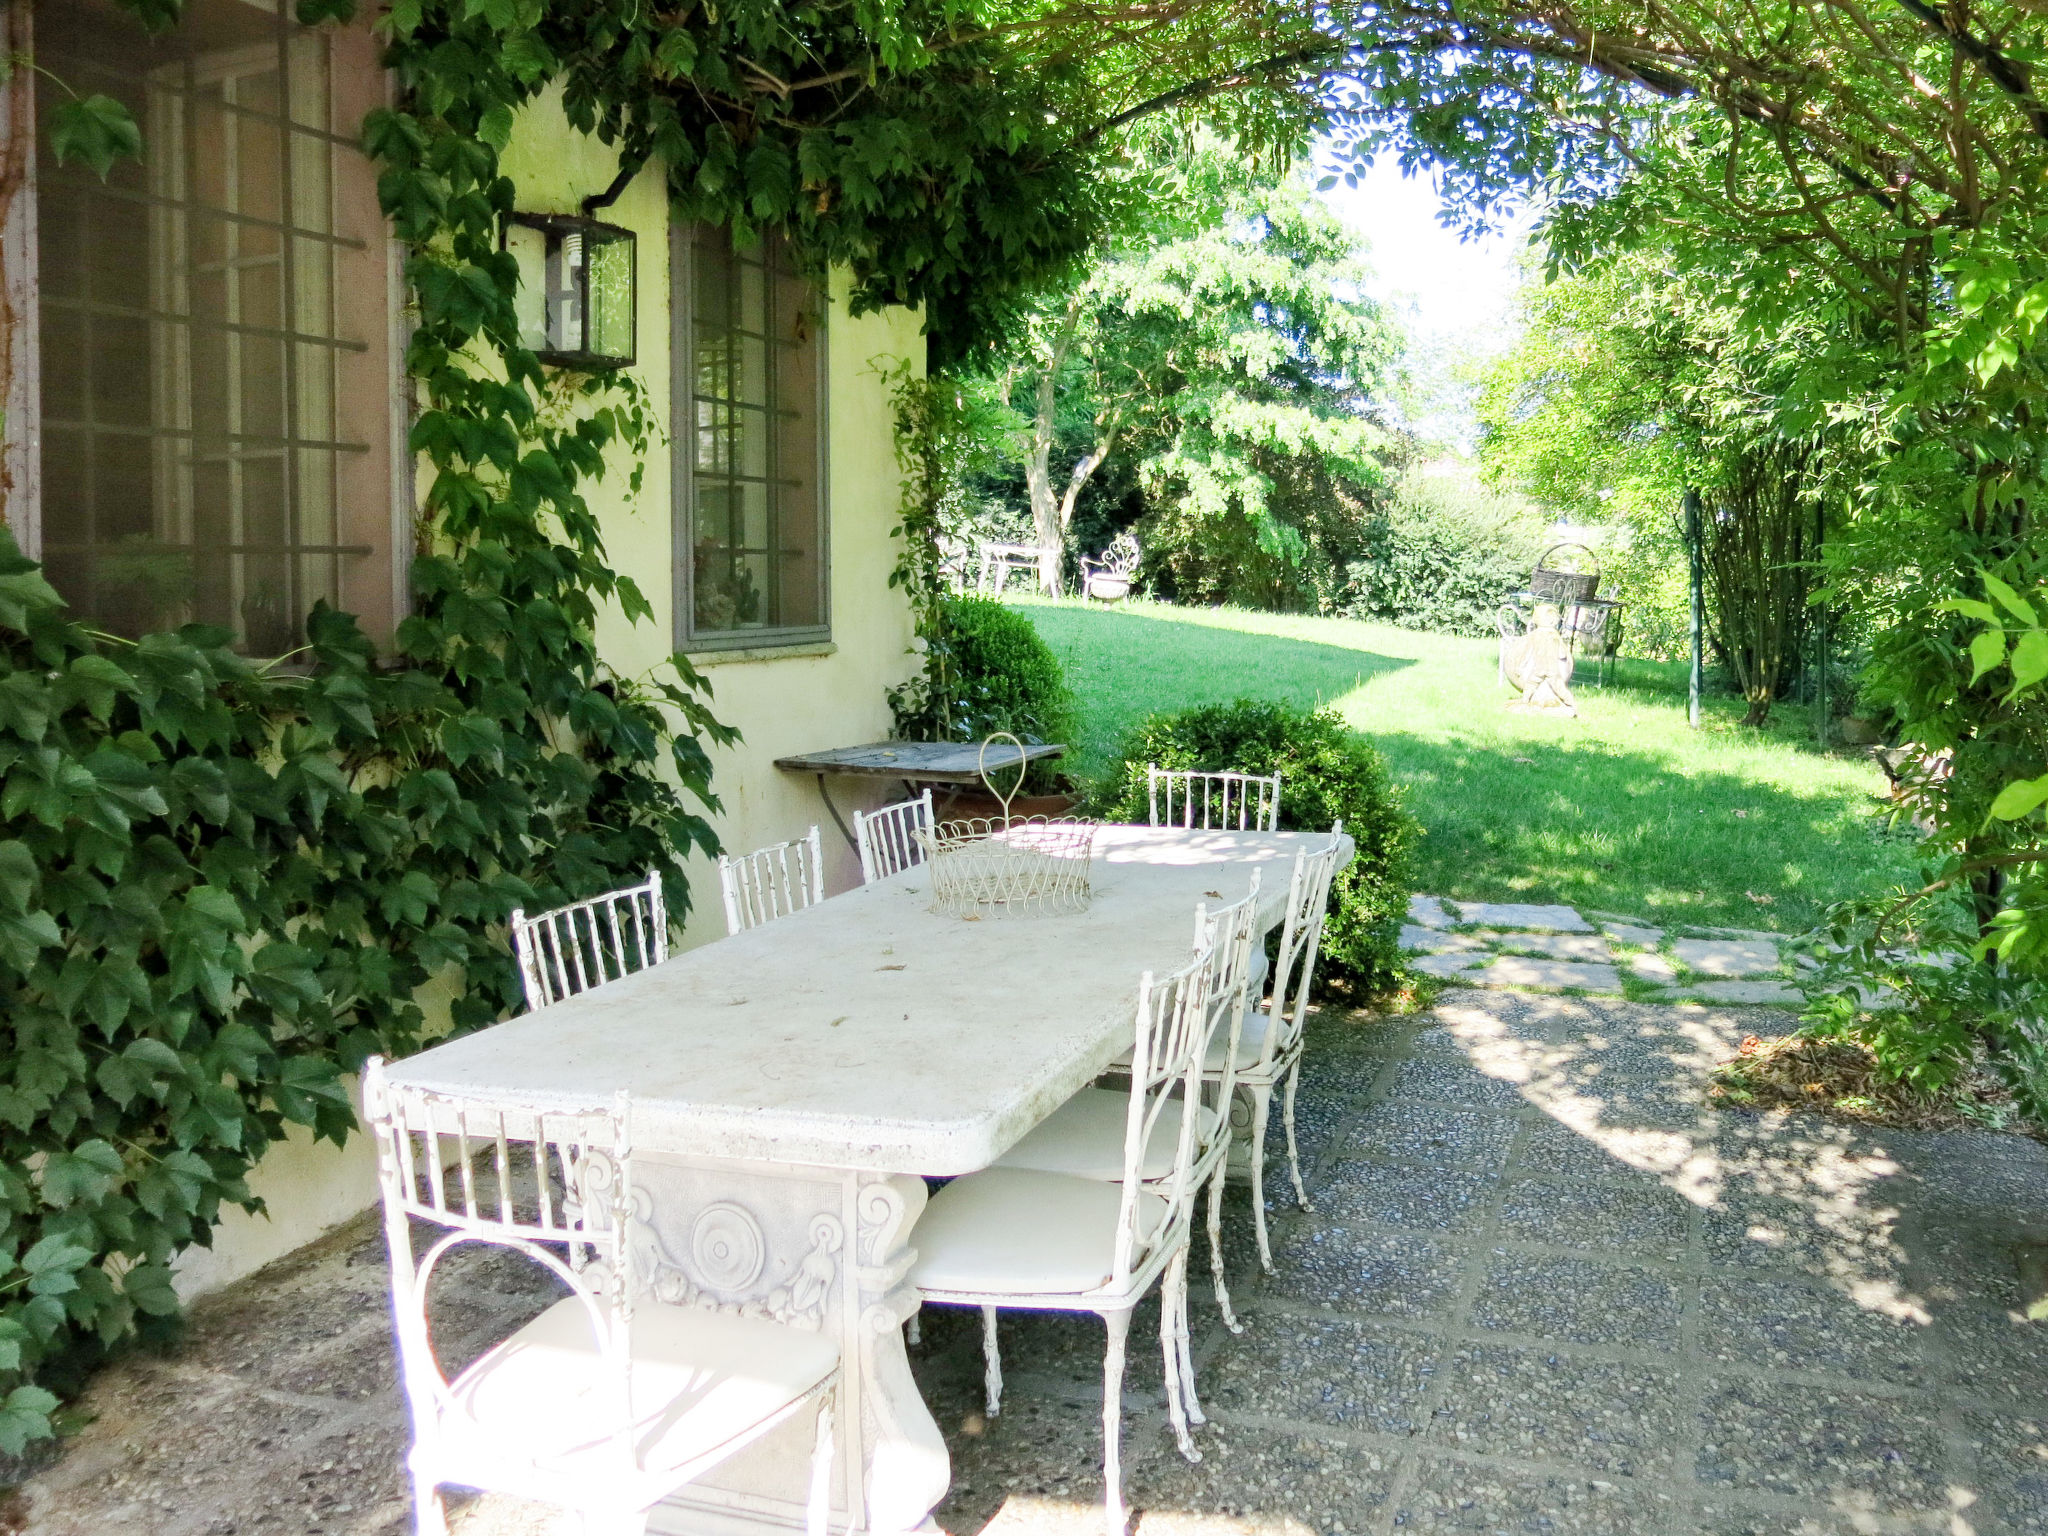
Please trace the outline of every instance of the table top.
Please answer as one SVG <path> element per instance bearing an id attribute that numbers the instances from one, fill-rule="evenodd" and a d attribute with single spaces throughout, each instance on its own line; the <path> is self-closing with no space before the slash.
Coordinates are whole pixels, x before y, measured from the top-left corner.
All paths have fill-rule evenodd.
<path id="1" fill-rule="evenodd" d="M 981 780 L 983 764 L 991 771 L 1013 769 L 1020 761 L 1027 763 L 1064 754 L 1064 744 L 1033 744 L 1020 750 L 1010 743 L 991 743 L 984 761 L 981 743 L 893 741 L 776 758 L 777 769 L 802 772 L 864 774 L 908 780 L 947 783 L 969 783 Z"/>
<path id="2" fill-rule="evenodd" d="M 1141 972 L 1174 970 L 1189 959 L 1195 906 L 1241 899 L 1253 867 L 1261 868 L 1260 925 L 1280 922 L 1296 850 L 1321 846 L 1328 834 L 1211 832 L 1106 825 L 1098 831 L 1089 912 L 1071 916 L 964 920 L 933 915 L 923 868 L 855 890 L 538 1011 L 432 1048 L 389 1068 L 391 1081 L 451 1093 L 488 1093 L 547 1108 L 607 1102 L 621 1088 L 632 1094 L 635 1144 L 678 1154 L 945 1176 L 985 1167 L 1129 1046 Z"/>

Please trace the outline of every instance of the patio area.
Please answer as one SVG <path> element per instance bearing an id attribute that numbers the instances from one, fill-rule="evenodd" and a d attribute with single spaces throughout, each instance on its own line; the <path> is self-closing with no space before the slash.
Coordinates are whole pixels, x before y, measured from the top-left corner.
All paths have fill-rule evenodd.
<path id="1" fill-rule="evenodd" d="M 2048 1532 L 2048 1336 L 2020 1310 L 2048 1287 L 2048 1149 L 2018 1136 L 1882 1132 L 1713 1109 L 1704 1100 L 1705 1073 L 1744 1033 L 1790 1022 L 1768 1012 L 1453 989 L 1431 1014 L 1397 1021 L 1327 1013 L 1312 1021 L 1301 1114 L 1316 1211 L 1296 1213 L 1272 1167 L 1277 1274 L 1257 1279 L 1243 1210 L 1228 1220 L 1243 1336 L 1223 1330 L 1198 1267 L 1193 1310 L 1205 1408 L 1201 1465 L 1184 1464 L 1167 1433 L 1150 1304 L 1134 1326 L 1126 1435 L 1128 1493 L 1144 1531 L 1741 1533 Z M 184 1346 L 103 1372 L 83 1401 L 91 1422 L 25 1486 L 5 1528 L 47 1536 L 292 1532 L 374 1536 L 410 1530 L 400 1470 L 406 1433 L 392 1365 L 381 1235 L 368 1219 L 198 1308 Z M 1099 1531 L 1100 1325 L 1092 1319 L 1004 1316 L 1005 1412 L 983 1421 L 978 1319 L 928 1308 L 913 1367 L 953 1454 L 953 1488 L 935 1518 L 949 1532 Z M 437 1326 L 455 1358 L 504 1333 L 545 1298 L 515 1270 L 475 1266 Z M 547 1512 L 494 1497 L 457 1505 L 451 1523 L 460 1536 L 536 1536 L 575 1528 Z"/>

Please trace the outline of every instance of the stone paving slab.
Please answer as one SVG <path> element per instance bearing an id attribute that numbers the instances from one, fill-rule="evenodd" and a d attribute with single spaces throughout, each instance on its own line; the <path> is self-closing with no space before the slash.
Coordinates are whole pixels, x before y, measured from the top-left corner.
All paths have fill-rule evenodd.
<path id="1" fill-rule="evenodd" d="M 1589 934 L 1518 932 L 1482 930 L 1461 935 L 1494 948 L 1534 952 L 1553 959 L 1606 963 L 1612 960 L 1612 953 L 1604 937 Z"/>
<path id="2" fill-rule="evenodd" d="M 1231 1286 L 1248 1331 L 1223 1330 L 1198 1257 L 1190 1301 L 1205 1425 L 1199 1466 L 1182 1462 L 1165 1427 L 1152 1302 L 1134 1318 L 1124 1443 L 1135 1536 L 1402 1536 L 1412 1532 L 1578 1536 L 1900 1536 L 1905 1532 L 2048 1533 L 2048 1329 L 2023 1317 L 2043 1278 L 2019 1259 L 2048 1239 L 2048 1147 L 2012 1135 L 1895 1132 L 1714 1108 L 1701 1097 L 1707 1071 L 1759 1017 L 1756 1011 L 1461 988 L 1413 1020 L 1315 1019 L 1301 1102 L 1313 1212 L 1274 1200 L 1275 1275 L 1258 1273 L 1245 1190 L 1233 1188 L 1224 1213 Z M 401 1536 L 412 1529 L 401 1470 L 406 1425 L 391 1369 L 380 1236 L 367 1220 L 200 1306 L 179 1346 L 133 1355 L 98 1374 L 80 1407 L 90 1422 L 21 1488 L 9 1536 Z M 979 1320 L 970 1309 L 929 1309 L 911 1367 L 949 1445 L 955 1484 L 935 1520 L 955 1536 L 1099 1536 L 1101 1324 L 1088 1316 L 1006 1317 L 1006 1411 L 981 1418 Z M 452 1364 L 511 1330 L 542 1300 L 512 1274 L 481 1265 L 462 1274 L 464 1306 L 447 1321 Z M 543 1507 L 490 1495 L 455 1503 L 452 1536 L 572 1536 L 579 1524 Z"/>
<path id="3" fill-rule="evenodd" d="M 1781 964 L 1777 943 L 1768 939 L 1750 938 L 1746 939 L 1679 939 L 1671 947 L 1677 959 L 1690 970 L 1709 976 L 1741 978 L 1777 971 Z"/>
<path id="4" fill-rule="evenodd" d="M 1665 936 L 1665 930 L 1661 928 L 1620 922 L 1606 921 L 1601 924 L 1602 931 L 1610 938 L 1618 942 L 1641 945 L 1655 945 L 1661 943 Z"/>
<path id="5" fill-rule="evenodd" d="M 1450 903 L 1434 896 L 1411 897 L 1411 912 L 1435 917 L 1454 909 L 1467 926 L 1448 933 L 1409 922 L 1401 928 L 1400 943 L 1414 972 L 1463 987 L 1574 990 L 1616 995 L 1623 990 L 1610 942 L 1644 946 L 1618 958 L 1635 980 L 1663 990 L 1663 1001 L 1748 1006 L 1799 1006 L 1805 995 L 1782 976 L 1781 936 L 1749 930 L 1707 930 L 1718 936 L 1670 938 L 1664 929 L 1595 912 L 1598 929 L 1575 909 L 1563 905 Z M 1488 964 L 1469 957 L 1499 956 Z"/>
<path id="6" fill-rule="evenodd" d="M 1445 979 L 1460 976 L 1487 964 L 1486 953 L 1458 952 L 1424 954 L 1408 960 L 1408 969 L 1424 975 Z"/>
<path id="7" fill-rule="evenodd" d="M 1430 929 L 1448 929 L 1458 920 L 1447 910 L 1443 900 L 1431 895 L 1416 894 L 1410 896 L 1407 907 L 1406 919 L 1409 923 Z"/>
<path id="8" fill-rule="evenodd" d="M 1474 934 L 1441 930 L 1430 927 L 1405 924 L 1400 928 L 1398 943 L 1402 951 L 1424 953 L 1484 951 L 1487 947 L 1485 940 Z"/>
<path id="9" fill-rule="evenodd" d="M 1462 922 L 1486 927 L 1581 933 L 1595 932 L 1593 925 L 1570 906 L 1509 903 L 1481 903 L 1459 902 L 1458 909 Z"/>
<path id="10" fill-rule="evenodd" d="M 1680 988 L 1683 998 L 1725 1004 L 1797 1006 L 1804 1001 L 1804 994 L 1787 983 L 1768 979 L 1753 980 L 1731 980 L 1685 984 Z"/>
<path id="11" fill-rule="evenodd" d="M 1680 967 L 1668 956 L 1652 952 L 1633 954 L 1627 957 L 1627 963 L 1632 973 L 1640 979 L 1659 984 L 1677 982 Z"/>

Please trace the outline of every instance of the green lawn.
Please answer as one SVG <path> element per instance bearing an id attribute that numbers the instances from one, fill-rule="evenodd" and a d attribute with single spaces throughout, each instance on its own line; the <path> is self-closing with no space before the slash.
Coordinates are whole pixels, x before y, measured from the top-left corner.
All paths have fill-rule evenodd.
<path id="1" fill-rule="evenodd" d="M 1509 712 L 1496 673 L 1496 644 L 1334 619 L 1136 604 L 1119 610 L 1031 600 L 1022 604 L 1062 662 L 1083 709 L 1077 770 L 1101 773 L 1122 730 L 1150 713 L 1245 696 L 1332 705 L 1385 752 L 1424 830 L 1418 887 L 1457 898 L 1556 901 L 1683 924 L 1802 930 L 1829 902 L 1910 876 L 1909 842 L 1882 829 L 1882 777 L 1858 754 L 1814 751 L 1804 710 L 1783 708 L 1764 732 L 1739 727 L 1740 700 L 1710 697 L 1703 730 L 1687 729 L 1682 666 L 1625 660 L 1616 686 L 1580 686 L 1578 720 Z"/>

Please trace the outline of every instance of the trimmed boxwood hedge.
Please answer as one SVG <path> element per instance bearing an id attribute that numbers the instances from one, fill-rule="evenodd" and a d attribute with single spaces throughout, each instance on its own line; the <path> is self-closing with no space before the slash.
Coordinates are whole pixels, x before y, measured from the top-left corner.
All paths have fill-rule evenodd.
<path id="1" fill-rule="evenodd" d="M 1095 789 L 1090 809 L 1107 821 L 1144 822 L 1148 815 L 1146 766 L 1283 775 L 1279 823 L 1284 830 L 1325 830 L 1340 817 L 1358 852 L 1333 885 L 1330 913 L 1321 947 L 1320 982 L 1337 982 L 1356 995 L 1383 992 L 1398 982 L 1401 968 L 1397 936 L 1412 884 L 1412 854 L 1419 832 L 1380 753 L 1331 709 L 1309 710 L 1274 701 L 1243 699 L 1148 718 L 1130 731 L 1119 746 L 1117 764 Z"/>

